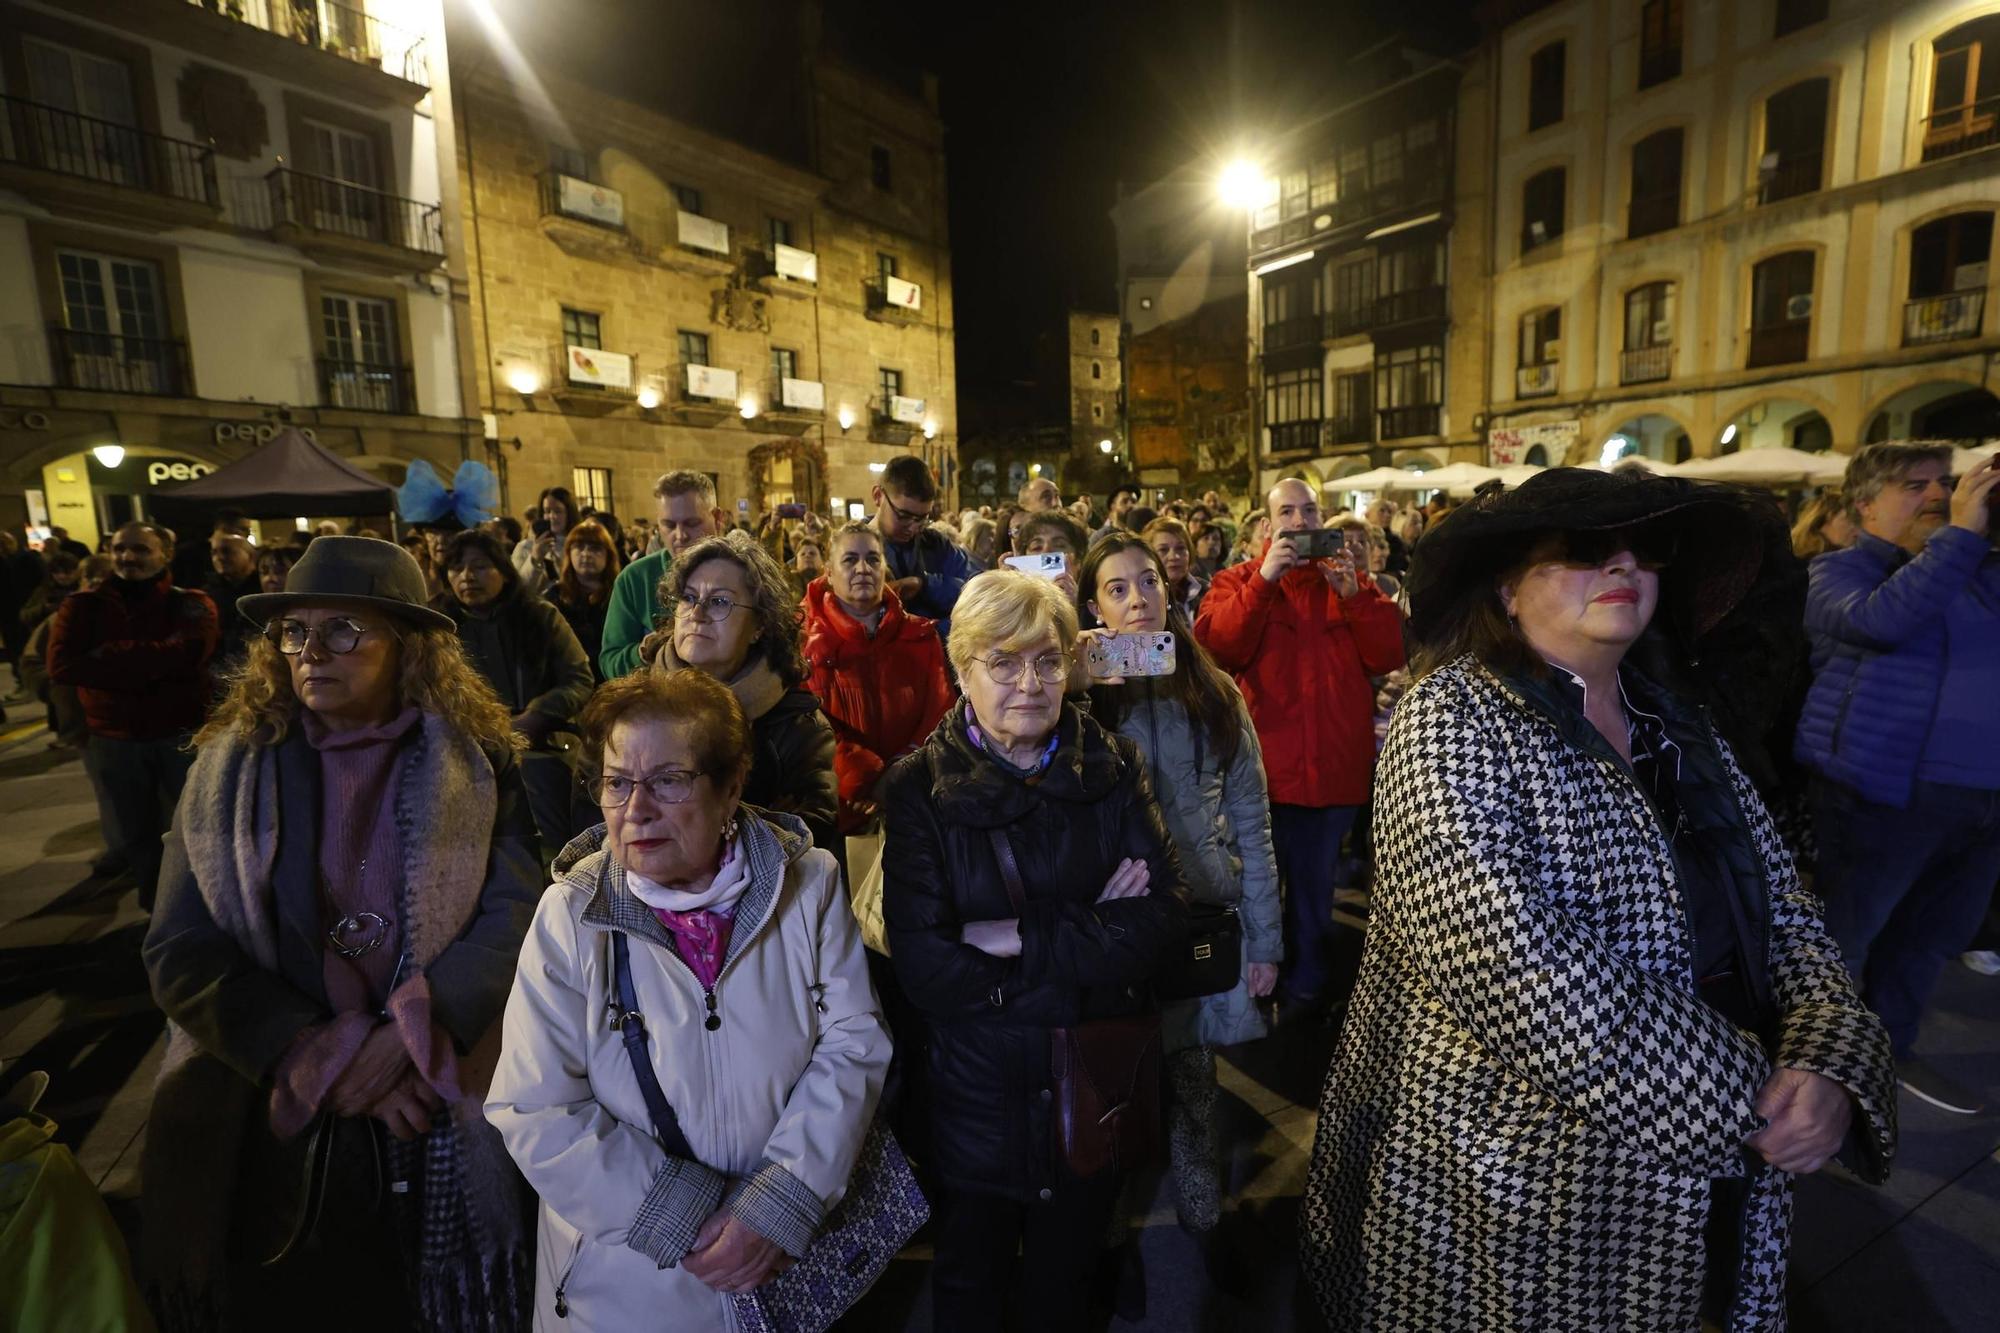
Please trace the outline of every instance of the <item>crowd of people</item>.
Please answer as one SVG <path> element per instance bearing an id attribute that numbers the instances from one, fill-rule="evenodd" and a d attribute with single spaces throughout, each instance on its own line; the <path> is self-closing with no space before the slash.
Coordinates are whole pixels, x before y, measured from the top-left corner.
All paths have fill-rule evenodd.
<path id="1" fill-rule="evenodd" d="M 928 1214 L 935 1327 L 1073 1329 L 1144 1305 L 1114 1286 L 1123 1216 L 1165 1181 L 1220 1290 L 1243 1283 L 1217 1111 L 1217 1052 L 1285 1027 L 1338 1025 L 1298 1228 L 1305 1276 L 1332 1328 L 1783 1328 L 1791 1182 L 1832 1162 L 1879 1182 L 1895 1154 L 1898 1087 L 1950 1112 L 1982 1107 L 1917 1050 L 1928 997 L 1955 956 L 1989 971 L 1979 935 L 2000 883 L 2000 459 L 1952 479 L 1952 450 L 1886 443 L 1857 451 L 1842 489 L 1791 516 L 1768 494 L 1634 472 L 1559 468 L 1470 499 L 1329 515 L 1313 485 L 1284 479 L 1247 512 L 1116 489 L 1102 514 L 1036 475 L 1010 505 L 940 516 L 937 480 L 916 456 L 887 463 L 858 522 L 788 509 L 732 524 L 703 472 L 661 476 L 651 522 L 626 528 L 552 487 L 526 518 L 436 519 L 398 543 L 360 532 L 255 548 L 233 515 L 216 522 L 202 589 L 178 580 L 174 533 L 139 521 L 112 534 L 109 565 L 56 548 L 6 628 L 42 671 L 56 744 L 80 743 L 105 814 L 104 875 L 130 875 L 150 916 L 143 958 L 171 1034 L 144 1153 L 146 1296 L 164 1327 L 721 1328 L 856 1259 L 820 1244 L 862 1186 L 907 1159 Z M 1358 940 L 1337 891 L 1367 904 L 1360 974 L 1341 962 Z"/>

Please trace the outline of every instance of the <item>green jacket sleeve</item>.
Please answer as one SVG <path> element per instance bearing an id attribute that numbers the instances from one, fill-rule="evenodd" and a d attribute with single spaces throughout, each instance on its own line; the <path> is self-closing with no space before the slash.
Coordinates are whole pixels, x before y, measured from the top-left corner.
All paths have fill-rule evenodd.
<path id="1" fill-rule="evenodd" d="M 652 629 L 657 608 L 656 584 L 669 562 L 647 556 L 635 561 L 621 572 L 614 583 L 607 610 L 599 661 L 600 670 L 604 679 L 609 680 L 628 673 L 641 665 L 639 644 Z"/>

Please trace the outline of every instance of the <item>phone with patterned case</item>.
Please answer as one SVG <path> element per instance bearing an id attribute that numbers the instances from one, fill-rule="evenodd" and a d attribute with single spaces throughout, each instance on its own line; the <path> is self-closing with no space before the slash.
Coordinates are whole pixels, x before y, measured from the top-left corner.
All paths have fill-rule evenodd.
<path id="1" fill-rule="evenodd" d="M 1102 635 L 1090 638 L 1085 661 L 1086 672 L 1093 678 L 1159 677 L 1172 675 L 1176 668 L 1176 638 L 1171 632 Z"/>

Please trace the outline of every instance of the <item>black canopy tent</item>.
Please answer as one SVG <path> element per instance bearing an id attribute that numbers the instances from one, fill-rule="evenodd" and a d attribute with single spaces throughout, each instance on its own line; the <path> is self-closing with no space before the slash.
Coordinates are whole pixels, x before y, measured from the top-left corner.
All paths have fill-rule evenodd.
<path id="1" fill-rule="evenodd" d="M 170 527 L 177 516 L 198 517 L 203 511 L 232 506 L 252 519 L 392 515 L 397 490 L 310 440 L 295 427 L 285 427 L 266 444 L 238 460 L 194 480 L 155 489 L 150 499 Z"/>

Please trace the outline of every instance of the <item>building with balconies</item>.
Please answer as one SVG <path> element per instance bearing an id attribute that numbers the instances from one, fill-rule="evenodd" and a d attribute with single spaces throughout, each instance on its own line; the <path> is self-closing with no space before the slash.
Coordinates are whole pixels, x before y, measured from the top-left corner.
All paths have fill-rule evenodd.
<path id="1" fill-rule="evenodd" d="M 1248 330 L 1252 353 L 1253 488 L 1258 494 L 1282 476 L 1300 476 L 1322 484 L 1384 464 L 1425 468 L 1478 457 L 1484 393 L 1486 319 L 1481 286 L 1457 278 L 1485 272 L 1488 243 L 1484 67 L 1476 57 L 1450 58 L 1420 53 L 1399 39 L 1357 54 L 1341 77 L 1357 91 L 1345 104 L 1286 135 L 1266 156 L 1267 177 L 1248 217 Z"/>
<path id="2" fill-rule="evenodd" d="M 945 217 L 945 174 L 935 84 L 892 85 L 825 52 L 803 28 L 779 78 L 806 78 L 807 95 L 775 100 L 810 107 L 811 131 L 791 136 L 796 152 L 733 137 L 726 118 L 673 114 L 546 60 L 532 72 L 546 98 L 524 97 L 521 71 L 498 57 L 481 28 L 454 25 L 451 33 L 464 225 L 474 274 L 469 293 L 478 409 L 512 509 L 526 506 L 543 487 L 570 486 L 581 501 L 635 523 L 653 520 L 652 485 L 664 471 L 687 467 L 714 476 L 723 508 L 747 515 L 793 501 L 842 517 L 867 501 L 878 468 L 897 453 L 921 452 L 947 482 L 956 442 L 952 291 Z"/>
<path id="3" fill-rule="evenodd" d="M 1990 255 L 2000 192 L 2000 12 L 1992 4 L 1942 0 L 1887 5 L 1861 0 L 1569 0 L 1511 6 L 1487 38 L 1495 144 L 1464 147 L 1494 156 L 1498 250 L 1493 257 L 1489 462 L 1592 462 L 1638 452 L 1667 462 L 1768 445 L 1841 450 L 1888 437 L 1982 438 L 2000 434 L 2000 329 L 1992 314 Z"/>
<path id="4" fill-rule="evenodd" d="M 153 480 L 184 478 L 240 456 L 287 418 L 332 450 L 394 483 L 417 456 L 451 469 L 479 437 L 461 391 L 460 342 L 448 281 L 461 270 L 447 201 L 457 187 L 434 128 L 449 119 L 440 0 L 4 0 L 0 8 L 0 526 L 58 524 L 88 543 L 102 530 L 144 511 Z"/>

